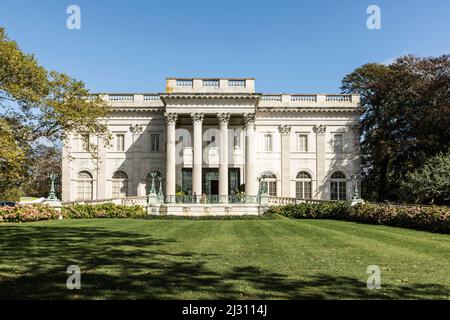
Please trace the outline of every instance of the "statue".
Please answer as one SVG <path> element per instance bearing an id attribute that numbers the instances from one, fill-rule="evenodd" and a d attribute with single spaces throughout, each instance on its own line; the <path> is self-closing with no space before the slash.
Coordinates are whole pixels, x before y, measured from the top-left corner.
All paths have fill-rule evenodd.
<path id="1" fill-rule="evenodd" d="M 47 198 L 47 200 L 57 201 L 58 199 L 56 195 L 55 188 L 55 182 L 57 178 L 58 177 L 56 173 L 52 172 L 49 175 L 49 177 L 51 181 L 51 187 L 50 192 Z"/>

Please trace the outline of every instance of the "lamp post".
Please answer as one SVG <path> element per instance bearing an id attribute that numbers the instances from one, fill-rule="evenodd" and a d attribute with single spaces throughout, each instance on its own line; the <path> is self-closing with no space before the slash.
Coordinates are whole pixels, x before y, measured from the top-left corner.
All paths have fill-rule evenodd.
<path id="1" fill-rule="evenodd" d="M 155 183 L 155 178 L 157 175 L 157 174 L 156 170 L 154 170 L 150 172 L 150 175 L 152 179 L 150 191 L 149 192 L 151 195 L 156 194 Z"/>
<path id="2" fill-rule="evenodd" d="M 353 173 L 351 177 L 353 181 L 354 189 L 353 193 L 352 200 L 359 200 L 361 199 L 360 194 L 358 188 L 358 182 L 361 178 L 361 175 L 358 173 Z"/>
<path id="3" fill-rule="evenodd" d="M 159 189 L 158 196 L 162 198 L 163 196 L 163 178 L 161 175 L 159 178 Z"/>

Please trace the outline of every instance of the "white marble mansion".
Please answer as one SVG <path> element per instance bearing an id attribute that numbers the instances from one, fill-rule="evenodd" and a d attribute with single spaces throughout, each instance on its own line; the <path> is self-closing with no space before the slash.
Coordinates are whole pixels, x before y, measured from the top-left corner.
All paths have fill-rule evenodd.
<path id="1" fill-rule="evenodd" d="M 167 78 L 165 93 L 109 94 L 102 96 L 112 108 L 111 116 L 105 120 L 113 137 L 111 145 L 105 146 L 90 135 L 72 136 L 63 148 L 62 183 L 62 201 L 69 201 L 142 197 L 153 192 L 163 197 L 165 203 L 174 203 L 178 197 L 191 198 L 195 204 L 202 197 L 218 203 L 234 203 L 237 196 L 255 197 L 262 193 L 272 197 L 331 200 L 351 200 L 353 189 L 352 174 L 360 172 L 359 143 L 357 129 L 361 110 L 358 95 L 336 94 L 314 94 L 256 93 L 254 78 L 227 79 L 207 78 Z M 91 144 L 98 145 L 97 154 L 99 161 L 94 161 L 88 149 Z"/>

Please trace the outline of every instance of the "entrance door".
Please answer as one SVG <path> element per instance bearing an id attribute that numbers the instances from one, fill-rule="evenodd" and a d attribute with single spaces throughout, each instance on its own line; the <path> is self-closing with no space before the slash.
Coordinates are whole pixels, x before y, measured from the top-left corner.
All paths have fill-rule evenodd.
<path id="1" fill-rule="evenodd" d="M 210 194 L 213 195 L 218 195 L 219 193 L 219 181 L 217 180 L 211 180 L 210 189 Z"/>

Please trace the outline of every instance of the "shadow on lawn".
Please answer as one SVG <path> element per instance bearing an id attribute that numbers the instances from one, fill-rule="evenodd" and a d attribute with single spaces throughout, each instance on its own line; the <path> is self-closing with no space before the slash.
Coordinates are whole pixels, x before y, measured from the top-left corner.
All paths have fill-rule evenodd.
<path id="1" fill-rule="evenodd" d="M 175 299 L 188 292 L 192 292 L 191 297 L 206 299 L 292 299 L 361 298 L 432 298 L 437 295 L 444 296 L 448 294 L 448 288 L 440 285 L 415 285 L 387 287 L 382 290 L 368 290 L 365 283 L 357 279 L 321 274 L 315 276 L 292 279 L 282 274 L 257 268 L 252 266 L 236 267 L 226 272 L 218 272 L 207 267 L 208 259 L 227 259 L 216 254 L 201 254 L 187 251 L 179 252 L 171 252 L 164 249 L 164 245 L 177 242 L 173 239 L 158 239 L 144 234 L 89 227 L 21 226 L 1 226 L 0 231 L 0 299 L 81 299 L 85 298 L 134 299 Z M 68 275 L 65 271 L 69 265 L 78 265 L 81 269 L 81 290 L 68 290 L 65 285 Z M 236 287 L 236 279 L 246 284 L 247 289 L 243 293 Z"/>

